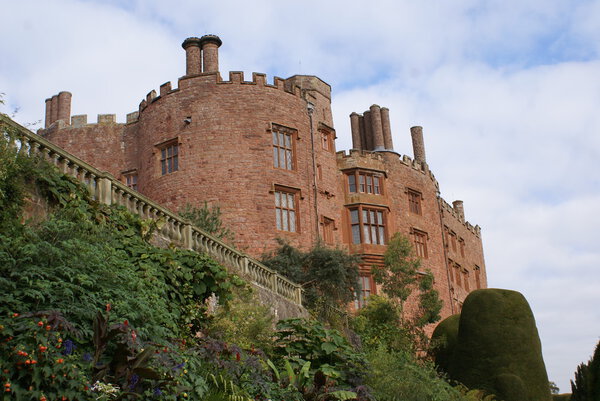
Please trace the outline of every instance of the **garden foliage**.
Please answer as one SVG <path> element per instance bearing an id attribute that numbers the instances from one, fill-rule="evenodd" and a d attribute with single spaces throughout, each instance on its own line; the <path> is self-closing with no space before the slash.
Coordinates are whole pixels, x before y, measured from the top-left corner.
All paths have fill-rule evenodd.
<path id="1" fill-rule="evenodd" d="M 280 246 L 275 252 L 264 256 L 262 262 L 269 267 L 277 271 L 291 280 L 302 284 L 304 288 L 304 304 L 309 308 L 314 307 L 320 300 L 330 305 L 345 308 L 348 303 L 354 300 L 355 294 L 360 288 L 358 267 L 360 259 L 355 255 L 350 255 L 346 250 L 328 248 L 318 242 L 309 252 L 303 252 L 282 241 Z"/>

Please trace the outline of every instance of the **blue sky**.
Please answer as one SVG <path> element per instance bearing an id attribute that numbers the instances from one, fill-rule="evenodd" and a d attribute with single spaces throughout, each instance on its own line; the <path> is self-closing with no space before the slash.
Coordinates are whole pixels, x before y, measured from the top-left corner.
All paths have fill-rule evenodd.
<path id="1" fill-rule="evenodd" d="M 338 150 L 350 148 L 349 113 L 365 111 L 373 102 L 389 108 L 396 151 L 412 156 L 409 127 L 423 125 L 428 162 L 441 185 L 442 196 L 448 201 L 463 199 L 467 220 L 481 226 L 490 286 L 520 290 L 529 300 L 537 320 L 549 376 L 565 392 L 578 363 L 588 360 L 600 335 L 600 212 L 600 168 L 600 1 L 539 0 L 336 1 L 164 1 L 0 0 L 0 6 L 7 16 L 0 27 L 0 91 L 5 93 L 4 113 L 18 107 L 17 120 L 29 124 L 44 117 L 44 99 L 65 89 L 73 93 L 73 114 L 88 114 L 92 123 L 98 113 L 116 113 L 119 122 L 135 109 L 146 93 L 169 80 L 175 82 L 185 71 L 184 53 L 179 44 L 187 37 L 211 33 L 221 36 L 220 67 L 225 78 L 229 70 L 255 71 L 285 77 L 300 73 L 319 76 L 333 86 L 333 108 Z"/>

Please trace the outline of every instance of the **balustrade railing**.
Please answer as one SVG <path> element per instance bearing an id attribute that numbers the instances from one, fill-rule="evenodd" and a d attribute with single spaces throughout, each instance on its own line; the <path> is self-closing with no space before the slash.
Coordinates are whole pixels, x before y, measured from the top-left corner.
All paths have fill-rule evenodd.
<path id="1" fill-rule="evenodd" d="M 233 268 L 257 285 L 268 289 L 297 304 L 302 305 L 302 286 L 294 283 L 252 258 L 231 247 L 168 210 L 128 187 L 108 173 L 97 169 L 20 125 L 4 115 L 0 114 L 0 134 L 18 148 L 20 152 L 42 157 L 58 167 L 60 171 L 75 178 L 87 188 L 94 199 L 104 204 L 121 206 L 145 219 L 161 221 L 159 233 L 185 248 L 206 254 L 228 267 Z"/>

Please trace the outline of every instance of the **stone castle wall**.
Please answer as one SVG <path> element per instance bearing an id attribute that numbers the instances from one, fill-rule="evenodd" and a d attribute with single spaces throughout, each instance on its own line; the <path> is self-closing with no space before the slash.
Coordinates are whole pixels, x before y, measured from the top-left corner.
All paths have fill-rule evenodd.
<path id="1" fill-rule="evenodd" d="M 199 205 L 206 201 L 220 206 L 223 223 L 234 232 L 236 247 L 255 257 L 276 248 L 278 237 L 306 250 L 320 239 L 332 246 L 339 246 L 364 257 L 360 273 L 370 282 L 372 293 L 378 292 L 370 276 L 370 266 L 382 263 L 386 245 L 361 238 L 357 244 L 351 216 L 352 210 L 382 212 L 386 242 L 396 231 L 413 238 L 424 238 L 423 269 L 434 273 L 436 288 L 444 302 L 443 317 L 458 312 L 468 291 L 487 286 L 480 229 L 466 222 L 462 202 L 458 201 L 451 206 L 440 197 L 439 185 L 426 162 L 422 127 L 411 127 L 415 159 L 394 153 L 388 109 L 374 105 L 362 114 L 351 113 L 353 151 L 336 153 L 331 106 L 331 87 L 315 76 L 298 75 L 268 83 L 264 74 L 253 74 L 251 80 L 245 81 L 243 72 L 231 72 L 225 81 L 218 70 L 218 37 L 209 35 L 202 38 L 188 38 L 183 45 L 187 56 L 186 73 L 175 88 L 168 82 L 149 92 L 139 105 L 139 110 L 128 115 L 126 124 L 117 124 L 110 115 L 100 115 L 97 124 L 87 124 L 87 116 L 69 116 L 71 94 L 63 92 L 47 101 L 46 127 L 40 134 L 85 161 L 122 179 L 136 175 L 137 191 L 171 210 L 176 210 L 188 203 Z M 277 229 L 275 195 L 281 191 L 293 194 L 297 218 L 295 230 Z M 274 166 L 273 133 L 279 131 L 292 135 L 293 168 Z M 378 176 L 381 186 L 379 193 L 350 189 L 348 178 L 350 174 Z M 162 150 L 177 145 L 178 169 L 162 174 Z M 410 209 L 411 198 L 419 194 L 419 212 Z"/>

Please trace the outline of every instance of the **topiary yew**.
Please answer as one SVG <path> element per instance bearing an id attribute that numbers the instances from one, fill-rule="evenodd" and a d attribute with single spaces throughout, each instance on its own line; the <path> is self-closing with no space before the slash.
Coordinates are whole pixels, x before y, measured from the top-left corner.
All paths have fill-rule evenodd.
<path id="1" fill-rule="evenodd" d="M 436 364 L 439 370 L 447 373 L 449 364 L 456 347 L 457 342 L 460 314 L 454 314 L 441 321 L 435 329 L 432 335 L 431 342 L 433 346 L 432 353 Z"/>
<path id="2" fill-rule="evenodd" d="M 471 388 L 478 388 L 494 394 L 505 401 L 551 401 L 547 375 L 541 352 L 541 345 L 533 314 L 525 298 L 519 292 L 497 289 L 484 289 L 472 292 L 465 300 L 460 317 L 456 348 L 448 367 L 451 378 L 460 382 Z"/>

